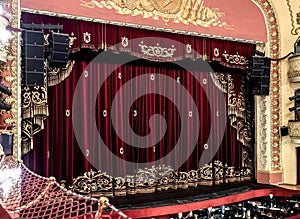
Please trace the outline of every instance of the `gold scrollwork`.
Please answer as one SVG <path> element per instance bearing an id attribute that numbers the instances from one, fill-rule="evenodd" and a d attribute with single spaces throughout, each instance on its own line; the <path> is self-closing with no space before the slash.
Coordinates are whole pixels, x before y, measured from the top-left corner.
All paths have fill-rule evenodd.
<path id="1" fill-rule="evenodd" d="M 134 175 L 127 175 L 124 177 L 118 177 L 113 180 L 112 176 L 109 175 L 100 171 L 96 172 L 92 170 L 74 179 L 73 184 L 70 188 L 77 193 L 98 197 L 104 194 L 108 196 L 123 196 L 127 194 L 145 193 L 149 193 L 157 191 L 161 191 L 169 189 L 186 188 L 190 186 L 194 187 L 198 185 L 212 185 L 212 181 L 214 180 L 213 173 L 214 171 L 216 183 L 220 183 L 228 181 L 238 181 L 242 179 L 245 180 L 250 179 L 253 174 L 252 169 L 245 167 L 238 169 L 232 166 L 229 166 L 218 160 L 214 160 L 214 166 L 211 162 L 196 170 L 184 171 L 176 171 L 169 166 L 162 165 L 154 166 L 150 168 L 138 169 Z"/>
<path id="2" fill-rule="evenodd" d="M 101 196 L 104 194 L 108 196 L 112 195 L 113 182 L 113 178 L 107 174 L 100 171 L 94 172 L 96 171 L 91 170 L 88 172 L 84 173 L 84 175 L 80 176 L 73 180 L 73 184 L 71 188 L 72 190 L 81 194 L 90 195 L 88 194 L 93 194 L 93 196 Z"/>
<path id="3" fill-rule="evenodd" d="M 167 58 L 173 57 L 174 53 L 175 50 L 176 52 L 176 49 L 173 44 L 171 48 L 169 48 L 161 47 L 158 42 L 156 45 L 157 46 L 150 46 L 144 45 L 144 43 L 142 40 L 139 46 L 141 49 L 141 53 L 142 51 L 143 55 L 148 56 L 162 58 Z"/>
<path id="4" fill-rule="evenodd" d="M 219 9 L 209 7 L 205 6 L 205 0 L 201 0 L 197 1 L 193 0 L 108 0 L 104 1 L 90 0 L 81 0 L 80 6 L 86 7 L 91 9 L 96 7 L 101 8 L 114 9 L 117 13 L 122 14 L 129 14 L 133 16 L 141 15 L 143 18 L 147 18 L 151 17 L 156 20 L 160 17 L 167 24 L 172 18 L 176 24 L 177 23 L 181 22 L 185 24 L 191 23 L 198 26 L 208 27 L 213 26 L 225 27 L 228 28 L 229 26 L 226 22 L 222 22 L 219 17 L 224 16 L 224 13 L 219 12 Z"/>
<path id="5" fill-rule="evenodd" d="M 77 38 L 76 35 L 75 37 L 73 31 L 69 37 L 69 48 L 71 48 L 73 46 L 74 42 Z"/>
<path id="6" fill-rule="evenodd" d="M 226 61 L 227 62 L 231 64 L 243 65 L 247 65 L 248 63 L 248 62 L 247 58 L 238 54 L 239 53 L 233 54 L 228 54 L 225 50 L 224 52 L 222 55 L 223 55 Z"/>

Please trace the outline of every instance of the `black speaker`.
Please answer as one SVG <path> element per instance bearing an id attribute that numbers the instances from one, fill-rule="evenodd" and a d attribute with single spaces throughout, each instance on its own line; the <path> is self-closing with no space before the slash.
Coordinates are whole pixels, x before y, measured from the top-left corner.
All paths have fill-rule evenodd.
<path id="1" fill-rule="evenodd" d="M 271 60 L 270 58 L 253 56 L 250 62 L 250 67 L 252 71 L 251 73 L 250 84 L 253 96 L 254 95 L 269 95 L 270 75 L 270 68 Z"/>
<path id="2" fill-rule="evenodd" d="M 287 136 L 288 134 L 288 127 L 284 126 L 280 128 L 280 136 Z"/>
<path id="3" fill-rule="evenodd" d="M 251 90 L 253 95 L 269 95 L 269 90 L 270 78 L 266 76 L 252 76 L 250 80 L 250 82 Z"/>
<path id="4" fill-rule="evenodd" d="M 4 133 L 0 134 L 0 142 L 3 148 L 3 150 L 5 154 L 5 155 L 10 156 L 8 155 L 13 155 L 13 134 L 2 134 Z"/>
<path id="5" fill-rule="evenodd" d="M 39 31 L 32 31 L 26 30 L 22 32 L 22 60 L 23 84 L 27 85 L 28 86 L 44 86 L 44 36 L 43 32 Z"/>
<path id="6" fill-rule="evenodd" d="M 49 36 L 48 41 L 49 39 L 49 57 L 48 55 L 49 62 L 49 66 L 52 67 L 62 68 L 66 66 L 68 60 L 69 54 L 69 36 L 68 34 L 56 33 L 52 32 Z"/>

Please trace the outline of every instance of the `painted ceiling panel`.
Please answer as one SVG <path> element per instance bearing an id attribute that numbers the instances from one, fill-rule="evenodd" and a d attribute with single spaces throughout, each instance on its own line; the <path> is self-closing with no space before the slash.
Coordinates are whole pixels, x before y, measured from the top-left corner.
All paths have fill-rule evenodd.
<path id="1" fill-rule="evenodd" d="M 62 0 L 37 0 L 21 0 L 21 6 L 23 10 L 28 11 L 35 10 L 36 13 L 44 13 L 48 14 L 54 12 L 58 16 L 72 15 L 78 18 L 90 18 L 96 21 L 110 21 L 120 25 L 126 25 L 131 24 L 138 27 L 153 27 L 167 31 L 174 30 L 182 31 L 187 34 L 197 34 L 211 36 L 219 36 L 237 39 L 249 40 L 267 42 L 267 31 L 264 17 L 257 5 L 250 0 Z"/>

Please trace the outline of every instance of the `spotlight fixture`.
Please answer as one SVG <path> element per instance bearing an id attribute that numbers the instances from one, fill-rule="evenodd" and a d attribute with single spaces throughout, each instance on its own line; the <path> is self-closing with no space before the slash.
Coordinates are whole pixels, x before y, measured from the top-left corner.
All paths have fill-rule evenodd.
<path id="1" fill-rule="evenodd" d="M 291 112 L 295 110 L 295 111 L 299 111 L 300 110 L 300 106 L 295 106 L 290 108 L 289 109 L 290 113 Z"/>
<path id="2" fill-rule="evenodd" d="M 300 99 L 300 94 L 290 97 L 289 98 L 290 101 L 295 100 L 295 101 L 299 101 Z"/>

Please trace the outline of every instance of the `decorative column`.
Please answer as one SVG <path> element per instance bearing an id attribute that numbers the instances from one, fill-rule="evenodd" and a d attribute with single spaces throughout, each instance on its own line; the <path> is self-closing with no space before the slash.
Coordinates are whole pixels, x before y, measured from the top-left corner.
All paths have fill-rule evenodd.
<path id="1" fill-rule="evenodd" d="M 274 184 L 278 184 L 283 182 L 283 172 L 281 162 L 282 162 L 279 130 L 280 128 L 280 121 L 281 117 L 280 110 L 280 84 L 281 76 L 280 69 L 277 62 L 271 62 L 270 77 L 270 92 L 269 96 L 260 96 L 256 97 L 256 113 L 255 124 L 256 136 L 255 143 L 256 149 L 257 177 L 257 181 L 261 183 Z M 278 59 L 280 53 L 279 49 L 280 47 L 278 21 L 277 16 L 272 3 L 270 0 L 254 0 L 260 8 L 265 16 L 268 30 L 268 38 L 269 40 L 267 49 L 265 51 L 267 56 L 273 59 Z"/>
<path id="2" fill-rule="evenodd" d="M 21 99 L 19 82 L 21 81 L 20 70 L 20 61 L 19 57 L 20 51 L 20 39 L 18 30 L 20 21 L 20 0 L 4 0 L 0 2 L 1 9 L 0 12 L 0 29 L 1 33 L 0 46 L 0 74 L 3 78 L 3 83 L 13 94 L 10 96 L 3 94 L 2 100 L 10 106 L 11 106 L 11 110 L 6 111 L 3 106 L 0 111 L 0 132 L 6 134 L 13 135 L 13 154 L 15 158 L 20 158 L 19 148 L 20 140 L 19 136 L 20 130 L 19 120 L 20 114 L 19 115 L 20 109 L 17 107 L 21 105 L 17 102 Z M 6 34 L 8 32 L 10 36 Z"/>

